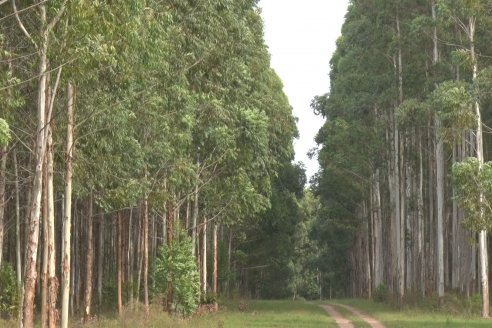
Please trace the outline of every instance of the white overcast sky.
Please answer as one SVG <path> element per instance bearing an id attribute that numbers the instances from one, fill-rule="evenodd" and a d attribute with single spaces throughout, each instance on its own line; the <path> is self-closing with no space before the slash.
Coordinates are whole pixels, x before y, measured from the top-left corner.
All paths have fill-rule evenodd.
<path id="1" fill-rule="evenodd" d="M 284 83 L 284 90 L 298 120 L 299 139 L 295 141 L 296 161 L 302 161 L 306 166 L 306 171 L 308 179 L 319 170 L 316 157 L 310 160 L 307 155 L 308 151 L 315 146 L 314 137 L 323 123 L 322 117 L 315 116 L 309 105 L 314 96 L 329 92 L 329 61 L 335 49 L 335 43 L 341 32 L 341 28 L 347 8 L 349 0 L 260 0 L 259 4 L 264 22 L 265 40 L 271 55 L 271 64 Z"/>

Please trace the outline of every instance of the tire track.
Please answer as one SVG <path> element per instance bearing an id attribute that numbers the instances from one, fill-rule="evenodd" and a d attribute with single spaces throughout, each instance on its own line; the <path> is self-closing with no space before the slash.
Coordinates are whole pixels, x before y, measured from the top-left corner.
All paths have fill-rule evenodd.
<path id="1" fill-rule="evenodd" d="M 335 320 L 335 321 L 340 328 L 354 328 L 354 326 L 351 321 L 343 317 L 332 305 L 324 304 L 320 306 Z"/>
<path id="2" fill-rule="evenodd" d="M 347 305 L 339 304 L 335 304 L 348 310 L 354 314 L 355 315 L 361 318 L 366 322 L 373 328 L 385 328 L 385 326 L 379 321 L 373 317 L 351 306 Z"/>

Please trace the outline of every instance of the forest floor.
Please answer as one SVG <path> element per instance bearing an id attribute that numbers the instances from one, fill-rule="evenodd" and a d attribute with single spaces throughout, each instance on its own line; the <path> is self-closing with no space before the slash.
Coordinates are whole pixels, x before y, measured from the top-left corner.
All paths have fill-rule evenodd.
<path id="1" fill-rule="evenodd" d="M 241 311 L 238 301 L 221 304 L 218 312 L 194 316 L 189 319 L 182 319 L 170 316 L 157 306 L 151 309 L 149 316 L 144 315 L 143 311 L 126 311 L 121 318 L 113 317 L 96 318 L 92 323 L 85 325 L 74 323 L 72 327 L 81 328 L 114 328 L 118 327 L 129 328 L 155 328 L 159 327 L 188 328 L 211 328 L 274 327 L 296 328 L 300 327 L 311 328 L 337 328 L 335 321 L 330 317 L 326 313 L 319 305 L 302 301 L 278 300 L 274 301 L 250 301 L 242 302 Z"/>
<path id="2" fill-rule="evenodd" d="M 161 309 L 159 305 L 154 305 L 147 316 L 142 310 L 134 311 L 128 310 L 120 317 L 110 314 L 95 317 L 93 321 L 85 325 L 74 319 L 70 326 L 76 328 L 115 328 L 119 327 L 130 328 L 174 327 L 179 328 L 240 328 L 256 327 L 269 328 L 279 327 L 292 328 L 296 327 L 309 328 L 335 328 L 339 327 L 348 328 L 369 328 L 373 327 L 384 328 L 435 328 L 440 327 L 473 328 L 492 327 L 492 320 L 482 320 L 476 312 L 471 313 L 465 307 L 440 309 L 430 306 L 422 306 L 410 309 L 398 310 L 389 305 L 365 300 L 336 300 L 311 302 L 286 300 L 268 301 L 245 301 L 240 307 L 238 301 L 225 303 L 221 305 L 219 312 L 194 316 L 188 320 L 170 316 Z M 0 320 L 0 328 L 18 326 L 14 321 L 4 321 Z"/>

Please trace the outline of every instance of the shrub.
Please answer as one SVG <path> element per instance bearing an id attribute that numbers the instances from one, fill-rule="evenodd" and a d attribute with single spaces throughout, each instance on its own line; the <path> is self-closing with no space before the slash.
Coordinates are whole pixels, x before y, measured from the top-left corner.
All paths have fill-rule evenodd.
<path id="1" fill-rule="evenodd" d="M 384 283 L 380 283 L 376 288 L 373 295 L 373 300 L 376 302 L 387 302 L 388 298 L 388 288 Z"/>
<path id="2" fill-rule="evenodd" d="M 198 269 L 193 255 L 191 254 L 192 244 L 191 238 L 184 233 L 182 231 L 169 247 L 166 245 L 159 248 L 157 257 L 155 263 L 155 276 L 156 288 L 164 293 L 169 282 L 172 287 L 173 296 L 172 303 L 172 310 L 177 313 L 186 316 L 190 315 L 197 309 L 200 299 L 200 285 Z"/>
<path id="3" fill-rule="evenodd" d="M 218 295 L 215 293 L 210 293 L 210 292 L 201 295 L 201 304 L 216 304 L 218 300 Z"/>
<path id="4" fill-rule="evenodd" d="M 9 263 L 4 263 L 0 268 L 0 314 L 4 317 L 16 317 L 19 309 L 18 308 L 20 294 L 19 289 L 16 278 L 16 274 L 12 267 Z"/>

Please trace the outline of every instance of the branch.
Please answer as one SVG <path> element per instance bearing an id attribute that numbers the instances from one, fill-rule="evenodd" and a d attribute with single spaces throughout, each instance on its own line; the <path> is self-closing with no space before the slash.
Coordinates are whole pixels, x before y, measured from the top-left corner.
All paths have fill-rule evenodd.
<path id="1" fill-rule="evenodd" d="M 0 88 L 0 91 L 6 90 L 23 84 L 27 83 L 36 79 L 40 77 L 43 74 L 39 74 L 37 75 L 25 80 Z M 77 57 L 72 58 L 72 59 L 65 62 L 54 68 L 49 70 L 44 73 L 45 74 L 49 72 L 52 72 L 59 69 L 59 68 L 69 64 L 77 60 L 79 58 Z"/>
<path id="2" fill-rule="evenodd" d="M 31 9 L 47 2 L 49 0 L 44 0 L 29 6 L 17 11 L 19 14 L 23 12 Z M 10 17 L 15 16 L 15 13 L 10 13 L 12 14 L 6 15 L 0 18 L 0 22 Z M 3 1 L 9 1 L 7 0 L 0 0 Z"/>
<path id="3" fill-rule="evenodd" d="M 20 19 L 16 5 L 15 0 L 12 0 L 12 5 L 17 22 L 18 22 L 19 26 L 22 31 L 31 42 L 32 42 L 36 49 L 38 49 L 38 47 L 36 43 L 29 33 Z"/>
<path id="4" fill-rule="evenodd" d="M 52 115 L 54 104 L 55 99 L 58 88 L 61 75 L 63 66 L 60 66 L 58 70 L 56 79 L 52 94 L 50 99 L 48 112 L 46 126 L 47 124 L 47 126 L 51 124 Z M 45 138 L 47 138 L 49 129 L 45 129 Z"/>
<path id="5" fill-rule="evenodd" d="M 47 27 L 47 31 L 50 32 L 58 22 L 63 14 L 65 10 L 66 6 L 68 0 L 65 0 L 62 5 L 56 16 L 53 19 L 48 25 Z"/>

